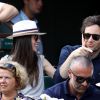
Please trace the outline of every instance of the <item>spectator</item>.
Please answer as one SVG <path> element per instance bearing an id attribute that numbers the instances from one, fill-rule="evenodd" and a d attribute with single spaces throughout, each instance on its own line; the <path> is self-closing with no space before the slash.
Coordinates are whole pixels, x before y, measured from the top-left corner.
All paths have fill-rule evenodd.
<path id="1" fill-rule="evenodd" d="M 46 33 L 41 33 L 39 32 L 35 22 L 30 20 L 22 20 L 24 21 L 20 21 L 13 25 L 13 35 L 9 36 L 8 38 L 12 39 L 13 38 L 14 45 L 13 46 L 12 50 L 11 55 L 7 55 L 2 58 L 1 57 L 1 62 L 7 61 L 10 60 L 16 61 L 21 64 L 26 68 L 28 74 L 29 80 L 29 84 L 24 88 L 26 89 L 21 90 L 21 94 L 22 92 L 23 94 L 35 99 L 39 99 L 38 98 L 43 91 L 44 89 L 44 79 L 43 70 L 45 70 L 47 75 L 48 75 L 53 78 L 54 73 L 55 71 L 55 69 L 48 61 L 44 56 L 37 53 L 36 48 L 37 43 L 38 39 L 39 34 L 40 35 L 44 35 Z"/>
<path id="2" fill-rule="evenodd" d="M 15 24 L 17 22 L 23 20 L 28 20 L 29 19 L 35 21 L 38 27 L 38 22 L 36 18 L 36 15 L 40 13 L 41 10 L 43 5 L 42 0 L 20 0 L 21 10 L 20 10 L 18 15 L 11 20 L 11 22 Z M 43 54 L 43 46 L 41 37 L 39 35 L 37 50 L 39 51 L 37 52 Z"/>
<path id="3" fill-rule="evenodd" d="M 28 100 L 34 100 L 29 97 L 24 96 L 22 93 L 18 93 L 18 91 L 24 88 L 27 84 L 28 80 L 28 76 L 26 71 L 24 67 L 16 62 L 10 61 L 11 62 L 6 62 L 0 63 L 0 100 L 18 100 L 16 99 L 21 100 L 23 99 Z"/>
<path id="4" fill-rule="evenodd" d="M 66 79 L 68 75 L 67 72 L 68 69 L 70 67 L 68 66 L 70 62 L 73 57 L 78 55 L 89 56 L 93 63 L 94 67 L 94 72 L 93 74 L 95 78 L 95 80 L 93 84 L 95 84 L 99 82 L 100 82 L 100 66 L 99 68 L 100 64 L 100 15 L 95 15 L 93 16 L 89 16 L 84 19 L 82 25 L 81 29 L 82 37 L 82 46 L 78 45 L 74 46 L 67 45 L 62 48 L 60 55 L 58 67 L 54 76 L 55 83 L 57 83 Z M 66 58 L 66 62 L 65 60 Z M 62 64 L 64 65 L 61 65 Z"/>
<path id="5" fill-rule="evenodd" d="M 75 57 L 71 60 L 68 71 L 68 79 L 65 81 L 57 84 L 51 87 L 44 91 L 44 94 L 46 94 L 53 98 L 57 98 L 59 99 L 61 98 L 65 100 L 98 100 L 99 97 L 100 99 L 100 90 L 93 85 L 90 85 L 91 81 L 93 81 L 93 65 L 91 60 L 84 56 L 78 56 L 76 57 Z"/>

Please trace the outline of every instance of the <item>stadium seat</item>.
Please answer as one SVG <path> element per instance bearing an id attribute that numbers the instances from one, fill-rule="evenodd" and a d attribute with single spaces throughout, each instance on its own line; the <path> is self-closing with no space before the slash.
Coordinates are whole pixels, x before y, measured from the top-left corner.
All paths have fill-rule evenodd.
<path id="1" fill-rule="evenodd" d="M 54 85 L 53 79 L 52 78 L 48 76 L 44 76 L 44 81 L 45 89 L 46 89 Z"/>

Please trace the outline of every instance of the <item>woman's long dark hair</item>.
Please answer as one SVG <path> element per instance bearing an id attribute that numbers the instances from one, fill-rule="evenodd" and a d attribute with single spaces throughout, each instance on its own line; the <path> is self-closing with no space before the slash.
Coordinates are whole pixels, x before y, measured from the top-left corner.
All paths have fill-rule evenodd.
<path id="1" fill-rule="evenodd" d="M 33 84 L 33 80 L 36 84 L 35 85 L 38 83 L 39 72 L 38 65 L 38 58 L 36 52 L 32 50 L 32 47 L 31 36 L 19 36 L 21 37 L 14 38 L 13 41 L 13 48 L 11 52 L 12 56 L 13 54 L 13 59 L 11 60 L 16 61 L 21 64 L 26 68 L 29 78 L 29 79 L 31 86 Z"/>

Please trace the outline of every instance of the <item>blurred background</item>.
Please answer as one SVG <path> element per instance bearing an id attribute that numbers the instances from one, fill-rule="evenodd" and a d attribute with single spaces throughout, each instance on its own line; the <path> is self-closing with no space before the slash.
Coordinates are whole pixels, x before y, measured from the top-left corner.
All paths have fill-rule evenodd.
<path id="1" fill-rule="evenodd" d="M 82 20 L 86 17 L 91 15 L 95 15 L 100 14 L 99 5 L 98 1 L 94 0 L 96 1 L 90 0 L 92 1 L 82 1 L 62 0 L 43 0 L 43 5 L 44 5 L 41 13 L 37 16 L 38 18 L 40 30 L 41 32 L 45 32 L 48 34 L 43 36 L 42 37 L 44 48 L 44 54 L 45 56 L 52 64 L 57 65 L 61 48 L 66 45 L 72 45 L 81 44 L 81 35 L 80 30 L 82 22 Z M 3 39 L 6 33 L 9 34 L 13 33 L 12 32 L 9 28 L 10 27 L 5 27 L 4 25 L 0 24 L 0 37 L 1 35 L 0 42 L 0 57 L 1 57 L 7 53 L 9 53 L 11 48 L 12 48 L 12 42 L 11 40 Z M 19 5 L 18 0 L 9 0 L 11 4 L 15 5 L 18 8 L 20 8 L 20 3 Z M 7 0 L 0 0 L 0 1 L 5 2 L 9 1 Z"/>

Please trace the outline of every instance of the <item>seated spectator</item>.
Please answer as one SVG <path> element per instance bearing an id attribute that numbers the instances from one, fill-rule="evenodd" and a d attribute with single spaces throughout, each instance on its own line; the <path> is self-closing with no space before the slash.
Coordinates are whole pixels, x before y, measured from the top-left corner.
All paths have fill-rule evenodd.
<path id="1" fill-rule="evenodd" d="M 18 91 L 24 88 L 28 82 L 28 76 L 26 71 L 23 66 L 19 64 L 16 62 L 10 61 L 12 62 L 6 62 L 0 63 L 0 94 L 1 92 L 0 96 L 0 100 L 25 100 L 23 99 L 28 100 L 34 100 L 30 98 L 25 96 L 21 93 L 18 93 Z"/>
<path id="2" fill-rule="evenodd" d="M 67 65 L 69 65 L 68 62 L 70 62 L 70 59 L 77 55 L 89 56 L 93 63 L 94 67 L 94 72 L 93 74 L 95 78 L 95 80 L 94 84 L 98 83 L 99 81 L 100 83 L 100 15 L 92 15 L 94 16 L 89 16 L 84 19 L 82 24 L 81 31 L 82 35 L 81 42 L 82 40 L 82 44 L 81 48 L 80 45 L 71 46 L 69 45 L 64 46 L 61 50 L 61 53 L 60 54 L 58 67 L 54 76 L 55 83 L 62 82 L 60 81 L 66 80 L 67 76 L 68 76 L 67 74 L 67 70 L 69 66 Z M 62 64 L 64 65 L 61 65 Z"/>
<path id="3" fill-rule="evenodd" d="M 99 97 L 100 99 L 100 90 L 93 85 L 90 85 L 91 81 L 93 81 L 93 65 L 90 59 L 87 58 L 89 57 L 81 56 L 76 56 L 78 57 L 74 57 L 71 61 L 69 66 L 71 67 L 68 70 L 68 80 L 65 81 L 61 83 L 59 83 L 51 87 L 44 91 L 44 94 L 46 94 L 53 98 L 57 98 L 59 99 L 61 98 L 65 100 L 98 100 Z"/>
<path id="4" fill-rule="evenodd" d="M 9 4 L 0 2 L 0 22 L 7 22 L 11 20 L 12 18 L 18 14 L 18 10 L 13 6 Z"/>

